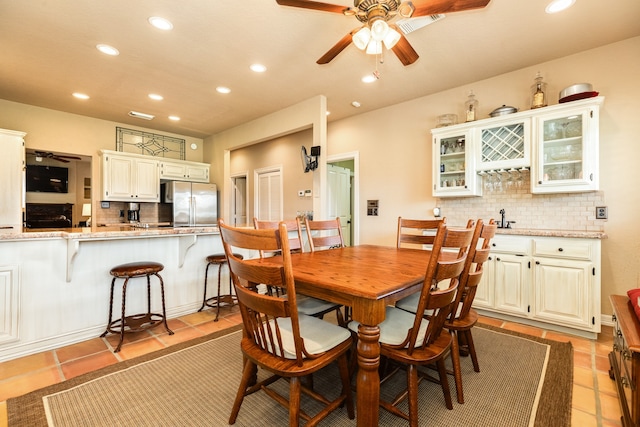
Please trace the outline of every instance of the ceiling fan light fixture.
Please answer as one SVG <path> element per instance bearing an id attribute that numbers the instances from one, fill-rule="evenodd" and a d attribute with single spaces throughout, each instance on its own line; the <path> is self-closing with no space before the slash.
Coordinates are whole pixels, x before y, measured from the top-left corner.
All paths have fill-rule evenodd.
<path id="1" fill-rule="evenodd" d="M 371 25 L 371 36 L 374 41 L 381 42 L 386 37 L 389 31 L 389 27 L 387 23 L 382 19 L 376 19 Z"/>
<path id="2" fill-rule="evenodd" d="M 401 36 L 399 32 L 392 28 L 389 28 L 389 30 L 383 41 L 384 44 L 387 49 L 392 49 L 397 43 L 400 40 Z"/>
<path id="3" fill-rule="evenodd" d="M 381 41 L 371 40 L 367 46 L 366 53 L 369 54 L 374 55 L 378 55 L 382 53 L 382 45 Z"/>
<path id="4" fill-rule="evenodd" d="M 361 50 L 365 50 L 371 38 L 371 30 L 366 26 L 364 26 L 353 35 L 352 40 L 356 47 Z"/>
<path id="5" fill-rule="evenodd" d="M 406 18 L 410 18 L 413 14 L 415 10 L 415 8 L 410 0 L 405 2 L 401 3 L 399 7 L 398 8 L 398 13 L 401 17 Z"/>

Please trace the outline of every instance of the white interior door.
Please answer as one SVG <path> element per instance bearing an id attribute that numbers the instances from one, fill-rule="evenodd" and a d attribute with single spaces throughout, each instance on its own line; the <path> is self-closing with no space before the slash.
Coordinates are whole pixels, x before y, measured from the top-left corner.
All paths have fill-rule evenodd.
<path id="1" fill-rule="evenodd" d="M 235 226 L 248 224 L 247 213 L 248 209 L 247 184 L 247 175 L 237 176 L 232 178 L 232 186 L 233 190 L 232 195 L 232 224 Z"/>
<path id="2" fill-rule="evenodd" d="M 351 246 L 351 222 L 352 218 L 351 211 L 351 172 L 349 169 L 330 164 L 327 164 L 328 181 L 328 218 L 332 218 L 339 217 L 341 221 L 343 237 L 346 246 Z"/>
<path id="3" fill-rule="evenodd" d="M 283 214 L 283 205 L 282 172 L 280 169 L 267 171 L 256 171 L 255 207 L 256 217 L 260 220 L 273 221 L 282 220 Z"/>

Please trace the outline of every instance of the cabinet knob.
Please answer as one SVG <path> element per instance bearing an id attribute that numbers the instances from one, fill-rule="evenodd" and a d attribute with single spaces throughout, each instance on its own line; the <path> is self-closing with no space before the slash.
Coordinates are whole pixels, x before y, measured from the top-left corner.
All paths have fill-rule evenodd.
<path id="1" fill-rule="evenodd" d="M 497 246 L 496 243 L 492 243 L 492 246 L 495 247 Z"/>
<path id="2" fill-rule="evenodd" d="M 496 261 L 500 261 L 502 260 L 498 257 L 497 256 Z"/>
<path id="3" fill-rule="evenodd" d="M 561 247 L 559 248 L 558 249 L 559 252 L 563 252 L 563 248 Z"/>

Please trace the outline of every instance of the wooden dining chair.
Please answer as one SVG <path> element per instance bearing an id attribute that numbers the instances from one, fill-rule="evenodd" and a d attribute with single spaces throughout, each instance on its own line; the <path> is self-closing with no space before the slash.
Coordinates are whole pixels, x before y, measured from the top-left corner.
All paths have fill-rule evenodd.
<path id="1" fill-rule="evenodd" d="M 397 241 L 397 248 L 406 247 L 416 247 L 418 244 L 420 249 L 425 245 L 433 245 L 436 230 L 441 223 L 446 223 L 446 218 L 427 220 L 406 219 L 398 216 Z M 425 231 L 430 231 L 431 233 L 425 235 Z"/>
<path id="2" fill-rule="evenodd" d="M 461 276 L 459 288 L 454 305 L 455 308 L 445 323 L 445 328 L 449 330 L 453 337 L 451 355 L 456 388 L 457 399 L 460 404 L 464 403 L 460 357 L 461 352 L 470 355 L 475 372 L 479 372 L 480 370 L 471 331 L 478 319 L 478 313 L 471 307 L 483 273 L 483 267 L 490 254 L 490 244 L 496 233 L 497 225 L 492 218 L 486 225 L 481 219 L 477 221 L 475 230 L 468 256 Z"/>
<path id="3" fill-rule="evenodd" d="M 253 221 L 255 229 L 278 229 L 281 222 L 284 223 L 287 229 L 289 238 L 289 246 L 292 253 L 303 252 L 303 248 L 302 231 L 298 219 L 275 221 L 259 220 L 254 217 Z M 264 256 L 263 251 L 260 255 Z"/>
<path id="4" fill-rule="evenodd" d="M 341 222 L 339 217 L 336 218 L 329 220 L 310 220 L 305 217 L 305 227 L 311 252 L 324 248 L 336 248 L 345 247 L 343 238 Z"/>
<path id="5" fill-rule="evenodd" d="M 265 229 L 261 230 L 229 227 L 220 219 L 219 224 L 221 237 L 238 299 L 244 327 L 241 348 L 245 361 L 242 377 L 229 419 L 229 424 L 235 423 L 245 396 L 261 390 L 289 410 L 289 426 L 298 426 L 301 418 L 306 421 L 306 426 L 314 426 L 330 413 L 345 404 L 349 419 L 354 419 L 354 408 L 350 388 L 347 353 L 353 342 L 348 330 L 317 318 L 298 313 L 290 250 L 286 227 L 283 222 L 278 229 Z M 342 388 L 338 397 L 330 401 L 316 392 L 301 385 L 301 377 L 308 376 L 334 362 L 338 364 Z M 241 250 L 282 251 L 281 263 L 261 263 L 257 260 L 242 259 L 233 255 Z M 323 409 L 312 416 L 301 409 L 301 397 L 302 393 L 325 405 Z M 283 298 L 257 293 L 254 288 L 261 282 L 284 289 L 288 298 Z M 287 399 L 268 385 L 284 377 L 289 381 L 289 398 Z M 269 377 L 256 383 L 257 366 L 270 373 Z"/>
<path id="6" fill-rule="evenodd" d="M 326 314 L 335 311 L 338 323 L 342 326 L 345 326 L 344 318 L 341 309 L 342 305 L 305 295 L 298 294 L 297 303 L 298 312 L 304 314 L 322 318 Z M 289 238 L 289 245 L 291 253 L 303 252 L 302 233 L 300 223 L 297 219 L 281 221 L 286 225 Z M 254 225 L 255 229 L 278 229 L 280 221 L 271 221 L 259 220 L 254 217 Z M 272 293 L 281 291 L 280 289 L 273 289 L 268 287 L 268 291 Z M 261 258 L 265 255 L 264 251 L 260 251 Z"/>
<path id="7" fill-rule="evenodd" d="M 305 227 L 309 245 L 311 252 L 326 249 L 333 249 L 345 247 L 342 231 L 341 221 L 339 217 L 329 220 L 310 220 L 305 216 Z M 339 325 L 346 326 L 351 317 L 350 308 L 346 306 L 344 308 L 344 315 L 339 309 L 336 313 Z"/>
<path id="8" fill-rule="evenodd" d="M 414 314 L 392 306 L 386 307 L 386 318 L 380 325 L 380 355 L 407 368 L 407 389 L 390 402 L 381 399 L 380 406 L 393 414 L 409 421 L 411 427 L 418 427 L 418 387 L 420 380 L 426 377 L 425 373 L 418 374 L 418 367 L 436 364 L 439 378 L 428 378 L 434 381 L 440 383 L 448 410 L 453 408 L 445 364 L 445 360 L 451 348 L 452 336 L 448 333 L 442 333 L 445 321 L 451 310 L 459 283 L 459 277 L 464 267 L 474 230 L 473 228 L 451 229 L 441 223 L 438 227 L 434 241 L 418 303 L 418 313 L 422 313 L 428 310 L 432 313 L 428 321 L 421 314 Z M 459 249 L 448 256 L 439 256 L 445 247 Z M 397 406 L 408 397 L 408 415 Z M 355 332 L 358 328 L 358 322 L 352 321 L 348 327 Z M 396 369 L 382 379 L 383 384 L 400 369 Z M 441 289 L 437 286 L 441 283 L 447 283 L 446 288 Z"/>

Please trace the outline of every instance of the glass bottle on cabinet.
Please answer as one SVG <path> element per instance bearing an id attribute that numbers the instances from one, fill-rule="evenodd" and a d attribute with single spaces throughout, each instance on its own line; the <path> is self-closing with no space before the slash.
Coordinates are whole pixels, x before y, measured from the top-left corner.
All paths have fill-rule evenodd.
<path id="1" fill-rule="evenodd" d="M 475 165 L 469 130 L 463 130 L 444 132 L 434 129 L 433 181 L 433 195 L 443 197 L 477 196 L 481 195 L 481 187 L 475 171 Z"/>
<path id="2" fill-rule="evenodd" d="M 581 192 L 598 190 L 598 132 L 599 106 L 601 102 L 597 100 L 587 106 L 565 109 L 545 115 L 535 117 L 536 129 L 536 173 L 531 176 L 531 183 L 532 193 Z"/>

